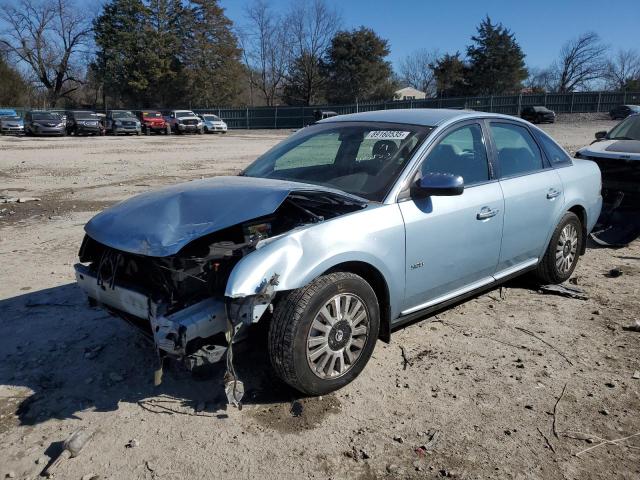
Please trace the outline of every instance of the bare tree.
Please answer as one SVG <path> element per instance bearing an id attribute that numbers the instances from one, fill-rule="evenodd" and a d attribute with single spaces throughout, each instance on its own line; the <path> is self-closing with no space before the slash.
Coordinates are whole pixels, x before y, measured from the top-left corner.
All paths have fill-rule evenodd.
<path id="1" fill-rule="evenodd" d="M 282 85 L 285 80 L 291 52 L 291 46 L 287 29 L 287 25 L 284 19 L 274 13 L 268 3 L 264 0 L 255 0 L 246 10 L 248 24 L 240 36 L 244 52 L 243 57 L 249 72 L 257 72 L 249 76 L 250 80 L 264 96 L 266 104 L 270 106 L 275 105 Z"/>
<path id="2" fill-rule="evenodd" d="M 602 43 L 598 34 L 594 32 L 587 32 L 574 39 L 569 41 L 562 47 L 559 58 L 553 68 L 556 79 L 557 91 L 563 93 L 570 92 L 588 87 L 593 82 L 603 78 L 606 67 L 606 54 L 609 48 Z"/>
<path id="3" fill-rule="evenodd" d="M 399 69 L 399 77 L 401 82 L 426 93 L 429 98 L 437 95 L 437 81 L 432 67 L 437 61 L 440 56 L 438 50 L 431 50 L 421 49 L 410 54 L 401 61 Z"/>
<path id="4" fill-rule="evenodd" d="M 311 105 L 319 100 L 322 88 L 322 77 L 319 65 L 341 23 L 341 17 L 337 10 L 329 7 L 325 0 L 301 0 L 293 4 L 285 20 L 290 30 L 292 41 L 292 59 L 295 65 L 290 66 L 290 70 L 294 70 L 295 79 L 290 79 L 291 89 L 296 91 L 302 102 L 307 105 Z"/>
<path id="5" fill-rule="evenodd" d="M 7 2 L 0 5 L 0 17 L 5 27 L 0 37 L 0 42 L 11 57 L 27 66 L 30 74 L 46 89 L 49 102 L 55 106 L 59 99 L 68 95 L 77 89 L 82 80 L 76 76 L 78 70 L 76 62 L 89 41 L 92 28 L 88 16 L 79 11 L 78 7 L 67 0 L 20 0 Z"/>
<path id="6" fill-rule="evenodd" d="M 605 77 L 608 88 L 615 90 L 624 90 L 632 80 L 640 80 L 640 55 L 637 50 L 630 49 L 626 50 L 620 49 L 613 58 L 608 61 L 606 66 Z"/>
<path id="7" fill-rule="evenodd" d="M 530 90 L 547 92 L 554 89 L 555 76 L 552 69 L 546 68 L 528 67 L 528 76 L 523 85 Z"/>

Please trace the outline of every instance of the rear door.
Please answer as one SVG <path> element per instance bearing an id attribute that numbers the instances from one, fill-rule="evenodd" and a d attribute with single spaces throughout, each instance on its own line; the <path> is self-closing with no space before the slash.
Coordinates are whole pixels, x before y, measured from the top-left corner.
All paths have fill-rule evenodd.
<path id="1" fill-rule="evenodd" d="M 543 254 L 550 236 L 563 207 L 563 191 L 561 179 L 555 170 L 548 164 L 530 130 L 523 124 L 501 120 L 488 122 L 491 135 L 493 153 L 495 157 L 504 199 L 504 223 L 501 248 L 496 277 L 500 278 L 520 269 L 535 265 Z"/>
<path id="2" fill-rule="evenodd" d="M 499 183 L 493 176 L 486 148 L 485 132 L 480 121 L 473 121 L 453 126 L 441 135 L 420 166 L 420 174 L 435 173 L 448 173 L 462 176 L 465 184 L 464 192 L 458 196 L 435 196 L 424 198 L 409 198 L 398 203 L 405 223 L 406 239 L 406 291 L 402 314 L 408 314 L 441 302 L 465 292 L 492 282 L 499 256 L 502 230 L 503 200 Z"/>

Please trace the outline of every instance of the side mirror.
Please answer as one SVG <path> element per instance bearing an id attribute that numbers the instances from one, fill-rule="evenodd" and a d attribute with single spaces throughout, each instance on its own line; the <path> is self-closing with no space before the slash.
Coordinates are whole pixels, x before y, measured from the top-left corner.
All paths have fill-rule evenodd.
<path id="1" fill-rule="evenodd" d="M 606 138 L 607 132 L 608 131 L 599 131 L 595 133 L 595 136 L 596 140 L 603 140 Z"/>
<path id="2" fill-rule="evenodd" d="M 411 196 L 415 198 L 423 198 L 431 196 L 454 196 L 461 195 L 464 190 L 464 182 L 462 177 L 451 174 L 443 173 L 428 173 L 415 181 L 411 188 Z"/>

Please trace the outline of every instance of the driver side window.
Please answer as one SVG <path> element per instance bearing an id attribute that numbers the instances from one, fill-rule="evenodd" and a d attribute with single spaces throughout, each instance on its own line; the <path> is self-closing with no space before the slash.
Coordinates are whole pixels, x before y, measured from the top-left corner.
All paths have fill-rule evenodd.
<path id="1" fill-rule="evenodd" d="M 431 151 L 423 163 L 421 170 L 423 175 L 430 173 L 445 173 L 462 176 L 465 187 L 484 182 L 489 181 L 489 168 L 487 154 L 481 127 L 477 124 L 470 124 L 459 128 L 447 134 Z"/>

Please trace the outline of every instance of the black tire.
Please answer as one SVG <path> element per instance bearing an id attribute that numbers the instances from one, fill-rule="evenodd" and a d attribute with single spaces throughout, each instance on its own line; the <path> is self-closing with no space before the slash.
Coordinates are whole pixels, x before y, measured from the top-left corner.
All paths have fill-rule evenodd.
<path id="1" fill-rule="evenodd" d="M 364 279 L 352 273 L 336 272 L 319 277 L 305 287 L 289 292 L 277 303 L 269 329 L 268 338 L 268 346 L 271 363 L 277 375 L 290 386 L 307 395 L 323 395 L 343 387 L 356 378 L 366 365 L 374 349 L 378 335 L 380 320 L 378 301 L 374 291 Z M 322 378 L 313 371 L 307 358 L 307 340 L 311 330 L 311 326 L 322 308 L 337 295 L 349 295 L 360 300 L 367 315 L 368 331 L 364 344 L 352 364 L 347 367 L 346 371 L 333 378 Z M 341 341 L 344 337 L 336 333 L 332 341 Z M 340 354 L 344 366 L 346 354 Z M 333 334 L 334 328 L 327 335 L 327 339 Z M 351 345 L 350 333 L 347 343 Z M 355 322 L 354 327 L 362 324 Z"/>
<path id="2" fill-rule="evenodd" d="M 542 282 L 546 284 L 559 284 L 569 279 L 576 267 L 585 239 L 583 233 L 583 227 L 580 220 L 577 215 L 571 212 L 567 212 L 563 217 L 555 230 L 545 253 L 537 268 L 536 273 L 537 278 Z M 567 269 L 559 268 L 556 256 L 560 248 L 564 249 L 562 254 L 564 258 L 567 251 L 567 246 L 571 252 L 575 247 L 575 254 L 571 258 Z M 572 226 L 575 230 L 577 239 L 568 246 L 561 238 L 563 234 L 563 230 L 568 226 Z"/>

